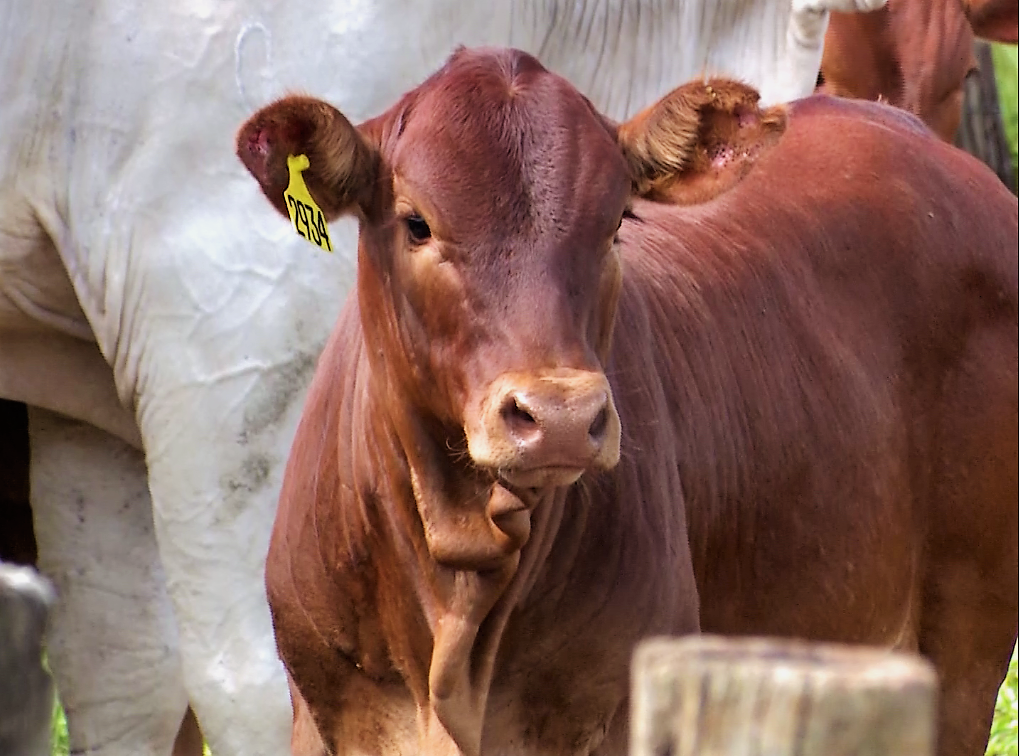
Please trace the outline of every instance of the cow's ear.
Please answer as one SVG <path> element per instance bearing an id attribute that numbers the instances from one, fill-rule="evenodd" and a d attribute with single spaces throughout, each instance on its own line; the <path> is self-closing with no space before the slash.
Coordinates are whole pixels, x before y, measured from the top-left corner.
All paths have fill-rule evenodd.
<path id="1" fill-rule="evenodd" d="M 646 198 L 685 203 L 703 201 L 728 188 L 741 179 L 762 151 L 774 143 L 785 129 L 786 117 L 784 107 L 761 109 L 758 104 L 759 94 L 753 88 L 734 81 L 717 79 L 706 82 L 691 82 L 677 89 L 618 128 L 617 138 L 631 172 L 635 194 Z"/>
<path id="2" fill-rule="evenodd" d="M 244 123 L 237 134 L 237 155 L 256 180 L 271 203 L 286 217 L 288 213 L 284 193 L 290 182 L 288 156 L 307 155 L 309 165 L 303 172 L 304 183 L 329 221 L 343 214 L 369 215 L 381 166 L 377 148 L 334 107 L 318 99 L 300 96 L 289 96 L 262 108 Z"/>

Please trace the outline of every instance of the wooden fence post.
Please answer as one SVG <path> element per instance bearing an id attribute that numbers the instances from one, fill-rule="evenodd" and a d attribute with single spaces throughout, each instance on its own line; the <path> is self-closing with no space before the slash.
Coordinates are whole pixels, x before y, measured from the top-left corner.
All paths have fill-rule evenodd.
<path id="1" fill-rule="evenodd" d="M 630 756 L 930 756 L 934 753 L 936 676 L 931 664 L 919 657 L 871 648 L 807 643 L 788 640 L 692 636 L 680 639 L 652 639 L 640 644 L 635 654 L 632 675 Z"/>

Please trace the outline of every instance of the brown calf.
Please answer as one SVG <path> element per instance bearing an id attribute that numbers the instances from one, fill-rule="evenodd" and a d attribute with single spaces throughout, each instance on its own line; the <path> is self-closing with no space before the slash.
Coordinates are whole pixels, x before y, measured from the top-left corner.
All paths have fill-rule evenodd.
<path id="1" fill-rule="evenodd" d="M 626 750 L 628 665 L 635 641 L 650 634 L 695 632 L 705 631 L 780 635 L 917 649 L 933 659 L 942 677 L 941 753 L 979 756 L 1017 630 L 1017 201 L 975 160 L 932 138 L 912 116 L 880 105 L 819 97 L 762 112 L 753 91 L 726 80 L 687 85 L 621 127 L 606 121 L 576 90 L 523 52 L 465 49 L 385 114 L 356 128 L 327 103 L 289 97 L 253 115 L 238 135 L 238 154 L 281 212 L 288 154 L 309 156 L 308 188 L 330 217 L 352 213 L 361 220 L 357 286 L 322 356 L 290 458 L 265 572 L 277 641 L 292 684 L 295 754 L 622 754 Z"/>
<path id="2" fill-rule="evenodd" d="M 953 142 L 961 118 L 964 80 L 977 65 L 972 48 L 975 34 L 994 41 L 1017 43 L 1018 8 L 1016 0 L 888 0 L 887 6 L 870 13 L 832 13 L 826 34 L 820 77 L 822 81 L 819 91 L 840 96 L 884 101 L 907 110 L 918 116 L 946 141 Z"/>

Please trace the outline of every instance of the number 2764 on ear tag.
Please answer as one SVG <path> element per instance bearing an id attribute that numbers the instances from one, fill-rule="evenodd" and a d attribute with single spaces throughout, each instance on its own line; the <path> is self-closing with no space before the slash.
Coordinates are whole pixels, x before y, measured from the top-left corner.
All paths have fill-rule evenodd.
<path id="1" fill-rule="evenodd" d="M 284 194 L 290 219 L 298 235 L 325 251 L 332 252 L 332 247 L 323 213 L 311 196 L 303 178 L 303 171 L 309 167 L 310 161 L 305 154 L 288 156 L 289 184 Z"/>

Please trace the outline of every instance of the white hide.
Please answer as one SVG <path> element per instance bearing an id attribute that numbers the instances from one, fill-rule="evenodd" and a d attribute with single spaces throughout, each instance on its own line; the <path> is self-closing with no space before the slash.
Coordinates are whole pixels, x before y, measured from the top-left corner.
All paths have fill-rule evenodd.
<path id="1" fill-rule="evenodd" d="M 92 756 L 165 756 L 170 752 L 187 704 L 179 660 L 176 627 L 153 531 L 153 520 L 143 455 L 136 449 L 94 427 L 36 408 L 29 408 L 29 431 L 31 440 L 33 517 L 38 536 L 39 568 L 52 580 L 60 599 L 51 614 L 47 636 L 48 655 L 68 719 L 70 750 Z M 130 659 L 130 664 L 104 666 L 103 659 Z M 82 637 L 88 640 L 87 653 L 79 647 Z"/>
<path id="2" fill-rule="evenodd" d="M 619 0 L 599 2 L 433 0 L 251 1 L 176 0 L 142 4 L 108 0 L 0 0 L 0 393 L 86 421 L 145 450 L 156 538 L 177 621 L 185 685 L 216 756 L 279 754 L 287 749 L 290 716 L 283 671 L 276 657 L 262 581 L 263 564 L 284 462 L 316 359 L 353 279 L 355 237 L 352 223 L 334 224 L 335 255 L 325 255 L 298 239 L 265 200 L 233 155 L 233 133 L 252 110 L 289 91 L 302 90 L 332 101 L 355 122 L 380 112 L 441 64 L 456 44 L 508 44 L 531 52 L 579 86 L 607 115 L 623 119 L 691 77 L 731 74 L 759 86 L 769 103 L 806 95 L 815 84 L 828 5 L 872 7 L 878 0 L 794 0 L 799 10 L 791 16 L 791 0 Z M 95 637 L 67 638 L 67 655 L 81 654 L 79 666 L 123 684 L 109 695 L 129 707 L 145 693 L 134 655 L 92 655 Z M 57 494 L 41 492 L 34 503 L 50 513 L 39 532 L 44 555 L 74 549 L 74 522 L 52 515 L 65 505 Z M 137 731 L 139 754 L 161 749 L 161 724 Z M 72 713 L 72 730 L 107 737 L 84 711 Z M 62 675 L 68 697 L 79 683 Z M 71 577 L 64 595 L 78 590 Z"/>

